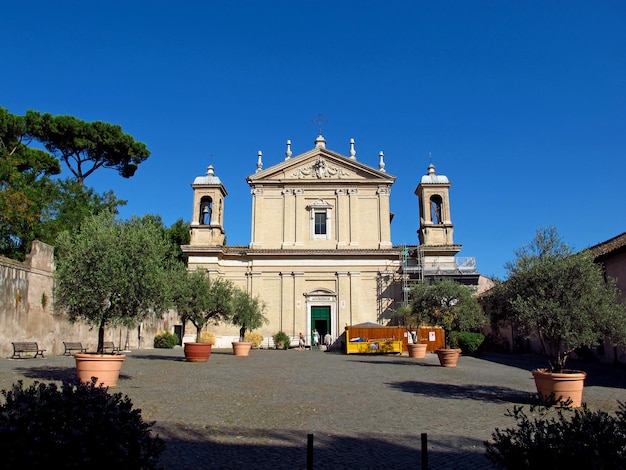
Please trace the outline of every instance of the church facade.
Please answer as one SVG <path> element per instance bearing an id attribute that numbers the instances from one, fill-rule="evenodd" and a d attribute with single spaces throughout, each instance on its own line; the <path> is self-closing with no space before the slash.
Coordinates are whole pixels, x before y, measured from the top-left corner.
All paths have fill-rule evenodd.
<path id="1" fill-rule="evenodd" d="M 227 191 L 212 167 L 193 182 L 193 212 L 190 244 L 182 247 L 188 258 L 188 269 L 204 269 L 212 276 L 220 276 L 264 301 L 269 323 L 258 331 L 266 338 L 282 330 L 293 338 L 303 331 L 309 345 L 314 328 L 323 336 L 328 332 L 334 340 L 343 333 L 345 326 L 368 322 L 386 325 L 392 318 L 394 309 L 406 301 L 410 283 L 436 278 L 451 277 L 471 285 L 479 284 L 474 262 L 464 267 L 455 256 L 462 247 L 454 244 L 449 197 L 450 184 L 446 177 L 437 175 L 432 164 L 416 189 L 420 209 L 419 246 L 393 246 L 391 238 L 390 194 L 396 177 L 386 173 L 382 151 L 377 169 L 357 161 L 354 140 L 350 141 L 349 156 L 327 149 L 324 137 L 320 134 L 309 151 L 293 157 L 289 140 L 284 161 L 265 169 L 259 151 L 256 172 L 246 178 L 252 194 L 251 239 L 247 246 L 229 246 L 225 244 L 225 219 Z M 213 329 L 226 347 L 237 335 L 237 329 L 224 325 Z"/>

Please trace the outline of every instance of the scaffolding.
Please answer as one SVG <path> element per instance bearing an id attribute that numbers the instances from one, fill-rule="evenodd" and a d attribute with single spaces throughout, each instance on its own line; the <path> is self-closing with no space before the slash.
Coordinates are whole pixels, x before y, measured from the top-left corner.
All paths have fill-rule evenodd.
<path id="1" fill-rule="evenodd" d="M 400 254 L 401 267 L 402 297 L 402 305 L 407 307 L 409 300 L 408 298 L 411 285 L 429 280 L 435 280 L 450 279 L 466 285 L 477 285 L 479 276 L 477 269 L 476 262 L 474 257 L 462 257 L 452 256 L 429 257 L 428 263 L 425 262 L 425 253 L 424 246 L 411 246 L 403 245 Z"/>

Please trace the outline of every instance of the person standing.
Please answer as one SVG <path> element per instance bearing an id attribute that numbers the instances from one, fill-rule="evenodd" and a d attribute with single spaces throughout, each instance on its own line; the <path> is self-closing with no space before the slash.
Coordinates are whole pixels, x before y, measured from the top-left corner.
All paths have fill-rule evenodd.
<path id="1" fill-rule="evenodd" d="M 312 336 L 313 338 L 313 344 L 314 346 L 319 348 L 319 342 L 320 336 L 316 328 L 315 330 L 314 328 Z"/>
<path id="2" fill-rule="evenodd" d="M 329 332 L 328 331 L 324 337 L 324 344 L 326 348 L 327 352 L 328 351 L 330 347 L 332 342 L 332 338 Z"/>
<path id="3" fill-rule="evenodd" d="M 299 348 L 301 351 L 305 349 L 305 340 L 304 336 L 302 332 L 300 332 L 299 335 Z"/>

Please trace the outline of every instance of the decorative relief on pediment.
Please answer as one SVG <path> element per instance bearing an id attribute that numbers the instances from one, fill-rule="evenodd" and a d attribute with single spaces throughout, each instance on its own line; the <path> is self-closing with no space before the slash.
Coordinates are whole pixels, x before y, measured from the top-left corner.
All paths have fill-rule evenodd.
<path id="1" fill-rule="evenodd" d="M 317 200 L 308 206 L 308 208 L 332 208 L 333 206 L 323 199 L 317 199 Z"/>
<path id="2" fill-rule="evenodd" d="M 342 168 L 329 166 L 324 157 L 319 157 L 316 162 L 309 166 L 298 168 L 292 175 L 299 179 L 312 178 L 322 179 L 325 178 L 339 178 L 351 176 L 348 172 Z"/>

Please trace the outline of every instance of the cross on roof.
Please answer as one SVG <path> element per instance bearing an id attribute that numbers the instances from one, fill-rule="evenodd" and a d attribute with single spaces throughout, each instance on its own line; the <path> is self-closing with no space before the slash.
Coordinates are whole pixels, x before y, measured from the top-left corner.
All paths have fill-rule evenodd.
<path id="1" fill-rule="evenodd" d="M 321 112 L 319 115 L 318 113 L 318 119 L 313 119 L 312 122 L 320 124 L 319 125 L 319 135 L 322 135 L 322 125 L 323 123 L 327 123 L 329 122 L 328 119 L 322 119 L 323 114 L 322 116 Z"/>

